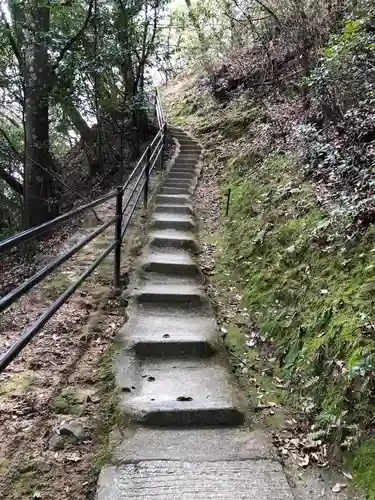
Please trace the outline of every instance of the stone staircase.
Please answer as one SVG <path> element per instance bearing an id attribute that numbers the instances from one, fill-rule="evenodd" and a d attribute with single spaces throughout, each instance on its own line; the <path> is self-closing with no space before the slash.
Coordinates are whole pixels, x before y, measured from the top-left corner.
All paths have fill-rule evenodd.
<path id="1" fill-rule="evenodd" d="M 262 432 L 249 430 L 239 396 L 230 376 L 225 353 L 218 340 L 218 332 L 204 287 L 203 276 L 193 256 L 198 251 L 197 228 L 191 205 L 191 196 L 196 186 L 200 172 L 200 145 L 181 130 L 173 129 L 173 134 L 180 144 L 179 154 L 166 176 L 161 192 L 157 195 L 147 244 L 140 257 L 131 288 L 131 302 L 128 309 L 129 320 L 120 333 L 122 348 L 117 361 L 117 386 L 121 395 L 121 409 L 130 419 L 131 423 L 128 429 L 124 429 L 110 465 L 101 471 L 97 492 L 97 500 L 153 499 L 220 499 L 292 500 L 292 494 L 281 466 L 275 457 L 274 450 Z"/>

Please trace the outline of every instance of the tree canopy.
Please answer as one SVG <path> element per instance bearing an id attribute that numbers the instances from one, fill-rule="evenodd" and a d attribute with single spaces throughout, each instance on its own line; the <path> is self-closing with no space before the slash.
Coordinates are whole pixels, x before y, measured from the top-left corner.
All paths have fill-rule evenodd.
<path id="1" fill-rule="evenodd" d="M 1 2 L 0 21 L 0 206 L 0 234 L 4 235 L 23 226 L 32 226 L 54 216 L 58 212 L 60 193 L 69 188 L 69 182 L 64 177 L 64 156 L 79 139 L 83 143 L 88 159 L 87 175 L 94 175 L 103 169 L 106 154 L 105 137 L 109 122 L 117 134 L 139 126 L 135 110 L 139 109 L 139 97 L 147 84 L 149 68 L 153 67 L 165 14 L 166 0 L 113 0 L 106 2 L 99 0 L 10 0 Z"/>

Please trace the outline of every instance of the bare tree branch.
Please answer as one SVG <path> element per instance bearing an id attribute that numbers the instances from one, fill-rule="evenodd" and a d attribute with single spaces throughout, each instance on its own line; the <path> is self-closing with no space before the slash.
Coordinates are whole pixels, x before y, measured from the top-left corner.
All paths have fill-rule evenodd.
<path id="1" fill-rule="evenodd" d="M 23 196 L 24 192 L 22 184 L 19 182 L 8 172 L 0 165 L 0 178 L 4 180 L 7 183 L 10 188 L 22 196 Z"/>
<path id="2" fill-rule="evenodd" d="M 0 127 L 0 134 L 5 140 L 12 151 L 16 157 L 20 162 L 23 162 L 23 155 L 19 152 L 15 146 L 7 133 L 4 129 Z"/>
<path id="3" fill-rule="evenodd" d="M 256 3 L 261 6 L 261 7 L 264 10 L 273 17 L 279 26 L 282 27 L 282 24 L 280 20 L 274 11 L 269 7 L 261 0 L 255 0 Z"/>
<path id="4" fill-rule="evenodd" d="M 5 27 L 6 32 L 8 39 L 18 63 L 21 70 L 24 66 L 24 62 L 22 54 L 14 37 L 12 31 L 12 29 L 5 16 L 4 12 L 1 12 L 1 19 Z"/>

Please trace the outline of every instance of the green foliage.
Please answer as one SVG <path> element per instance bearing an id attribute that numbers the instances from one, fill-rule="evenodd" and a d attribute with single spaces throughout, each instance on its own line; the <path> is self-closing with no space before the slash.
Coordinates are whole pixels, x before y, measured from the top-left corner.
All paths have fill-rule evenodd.
<path id="1" fill-rule="evenodd" d="M 1 99 L 0 122 L 0 237 L 5 237 L 21 227 L 19 222 L 23 215 L 29 224 L 37 224 L 41 204 L 56 206 L 61 199 L 61 180 L 72 187 L 74 180 L 64 178 L 65 168 L 61 168 L 59 180 L 53 171 L 57 170 L 59 161 L 81 137 L 86 143 L 84 149 L 89 160 L 89 174 L 94 173 L 100 148 L 104 159 L 111 154 L 115 156 L 116 151 L 97 147 L 98 135 L 104 144 L 103 129 L 111 127 L 114 136 L 124 134 L 133 110 L 140 111 L 139 102 L 133 97 L 146 86 L 149 68 L 154 65 L 167 0 L 141 0 L 133 2 L 94 2 L 90 0 L 75 0 L 68 2 L 21 2 L 17 0 L 6 0 L 0 8 L 0 87 Z M 34 69 L 40 80 L 35 87 L 31 83 Z M 101 134 L 90 128 L 99 121 Z M 21 192 L 24 184 L 26 205 L 22 206 L 23 198 Z M 32 121 L 39 109 L 44 116 Z M 29 193 L 40 184 L 44 189 Z M 37 30 L 30 29 L 31 22 L 36 22 Z M 48 120 L 49 132 L 41 125 Z M 46 148 L 38 158 L 36 151 Z M 19 194 L 15 204 L 13 190 Z M 19 182 L 18 190 L 11 179 Z M 34 98 L 25 100 L 27 93 Z M 34 48 L 39 44 L 39 52 Z M 34 146 L 40 140 L 40 145 Z"/>
<path id="2" fill-rule="evenodd" d="M 352 18 L 347 21 L 341 34 L 332 36 L 328 46 L 323 50 L 323 57 L 319 65 L 314 69 L 309 80 L 309 85 L 316 90 L 317 98 L 328 101 L 332 108 L 336 107 L 339 109 L 332 109 L 332 112 L 344 114 L 354 99 L 359 100 L 368 98 L 373 89 L 374 67 L 366 62 L 375 59 L 375 32 L 369 28 L 372 18 L 369 14 L 358 19 Z"/>

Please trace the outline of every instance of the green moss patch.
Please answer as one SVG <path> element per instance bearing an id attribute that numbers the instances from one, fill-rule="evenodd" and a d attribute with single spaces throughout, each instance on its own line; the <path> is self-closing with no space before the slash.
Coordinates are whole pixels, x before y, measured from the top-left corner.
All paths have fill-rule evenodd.
<path id="1" fill-rule="evenodd" d="M 52 404 L 53 410 L 57 413 L 71 415 L 78 415 L 82 414 L 84 407 L 86 398 L 79 392 L 78 388 L 72 387 L 66 387 L 56 396 Z"/>
<path id="2" fill-rule="evenodd" d="M 355 477 L 359 484 L 368 491 L 368 500 L 375 500 L 375 439 L 373 438 L 367 441 L 361 446 L 352 462 L 352 466 Z"/>
<path id="3" fill-rule="evenodd" d="M 375 261 L 375 231 L 370 230 L 357 242 L 342 240 L 337 222 L 331 219 L 329 213 L 317 206 L 311 186 L 304 181 L 291 159 L 286 156 L 270 156 L 255 175 L 240 178 L 233 169 L 227 178 L 232 191 L 231 217 L 227 224 L 218 258 L 221 268 L 230 269 L 236 281 L 240 281 L 245 291 L 246 301 L 263 335 L 277 347 L 278 361 L 283 372 L 295 383 L 297 391 L 301 396 L 314 395 L 316 416 L 323 413 L 322 419 L 338 418 L 354 412 L 350 420 L 369 422 L 372 417 L 372 407 L 368 405 L 371 387 L 363 387 L 375 361 L 371 320 L 374 316 L 374 300 L 369 292 L 374 285 L 373 272 Z"/>
<path id="4" fill-rule="evenodd" d="M 21 375 L 13 376 L 8 380 L 0 383 L 0 397 L 10 395 L 16 396 L 20 396 L 26 392 L 34 383 L 36 379 L 32 374 L 26 374 Z"/>

